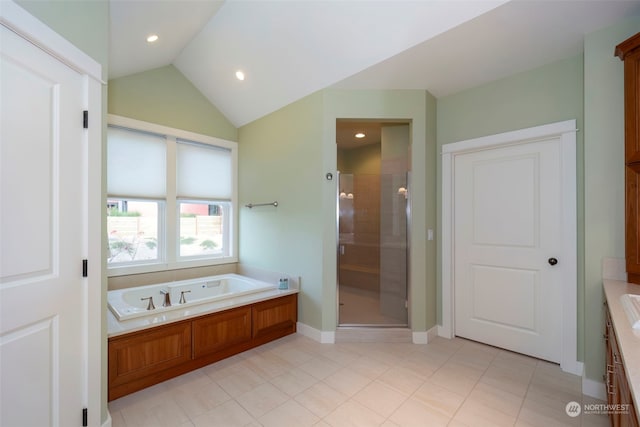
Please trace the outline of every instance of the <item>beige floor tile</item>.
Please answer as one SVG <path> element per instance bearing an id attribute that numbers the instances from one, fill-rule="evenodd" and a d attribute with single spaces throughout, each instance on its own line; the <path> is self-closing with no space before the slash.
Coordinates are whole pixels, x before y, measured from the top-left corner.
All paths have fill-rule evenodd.
<path id="1" fill-rule="evenodd" d="M 366 386 L 373 381 L 372 379 L 347 367 L 340 370 L 324 379 L 325 383 L 334 389 L 339 391 L 345 395 L 351 397 L 361 390 Z"/>
<path id="2" fill-rule="evenodd" d="M 333 411 L 339 406 L 348 400 L 348 396 L 344 394 L 322 382 L 320 382 L 301 393 L 294 398 L 299 403 L 319 417 L 323 417 Z"/>
<path id="3" fill-rule="evenodd" d="M 152 407 L 144 407 L 140 404 L 123 409 L 121 413 L 127 427 L 172 427 L 179 426 L 185 422 L 189 421 L 189 417 L 184 412 L 176 403 L 169 399 L 167 399 Z"/>
<path id="4" fill-rule="evenodd" d="M 471 391 L 482 375 L 482 371 L 471 368 L 465 365 L 461 365 L 452 362 L 448 362 L 429 378 L 429 381 L 451 391 L 464 396 L 467 396 Z"/>
<path id="5" fill-rule="evenodd" d="M 547 384 L 539 384 L 531 383 L 527 391 L 526 398 L 527 401 L 536 403 L 560 411 L 564 411 L 566 406 L 570 402 L 575 402 L 582 403 L 582 397 L 581 393 L 571 392 L 564 388 L 560 388 Z"/>
<path id="6" fill-rule="evenodd" d="M 352 427 L 380 426 L 385 420 L 385 418 L 359 403 L 353 400 L 349 400 L 341 405 L 323 419 L 323 420 L 333 427 Z"/>
<path id="7" fill-rule="evenodd" d="M 288 395 L 278 389 L 270 383 L 263 383 L 255 388 L 237 397 L 236 400 L 241 406 L 255 418 L 259 418 L 266 413 L 285 402 L 289 399 Z"/>
<path id="8" fill-rule="evenodd" d="M 316 378 L 322 380 L 342 368 L 341 365 L 331 360 L 327 359 L 323 357 L 314 357 L 313 359 L 300 365 L 299 368 Z"/>
<path id="9" fill-rule="evenodd" d="M 111 411 L 110 409 L 111 423 L 111 427 L 127 427 L 123 417 L 121 413 L 118 411 L 119 412 Z"/>
<path id="10" fill-rule="evenodd" d="M 378 377 L 392 367 L 392 365 L 376 359 L 371 358 L 367 356 L 362 356 L 348 365 L 348 368 L 358 373 L 367 377 L 372 380 L 376 379 Z"/>
<path id="11" fill-rule="evenodd" d="M 468 425 L 476 427 L 481 427 L 485 426 L 490 427 L 498 427 L 503 426 L 508 427 L 513 426 L 516 420 L 516 416 L 510 416 L 496 409 L 492 408 L 473 398 L 469 397 L 462 405 L 455 415 L 454 419 Z"/>
<path id="12" fill-rule="evenodd" d="M 408 395 L 402 393 L 378 381 L 374 381 L 368 385 L 354 396 L 353 399 L 358 402 L 386 418 L 390 416 L 408 397 Z"/>
<path id="13" fill-rule="evenodd" d="M 334 348 L 332 348 L 328 351 L 323 351 L 321 354 L 322 356 L 339 364 L 342 366 L 345 366 L 353 362 L 358 359 L 362 355 L 360 353 L 353 351 L 348 347 L 346 347 L 342 344 L 336 344 Z"/>
<path id="14" fill-rule="evenodd" d="M 525 399 L 514 394 L 491 385 L 479 382 L 474 388 L 468 397 L 468 399 L 474 400 L 484 405 L 493 409 L 498 410 L 510 416 L 516 418 L 522 406 L 524 400 Z"/>
<path id="15" fill-rule="evenodd" d="M 389 418 L 389 420 L 402 427 L 435 427 L 446 426 L 450 420 L 450 418 L 435 410 L 423 404 L 418 400 L 414 398 L 408 398 Z"/>
<path id="16" fill-rule="evenodd" d="M 455 413 L 464 401 L 465 397 L 448 390 L 427 380 L 412 396 L 412 397 L 431 409 L 438 412 L 444 416 L 451 418 L 455 415 Z"/>
<path id="17" fill-rule="evenodd" d="M 421 386 L 424 382 L 423 378 L 419 375 L 417 375 L 415 371 L 402 366 L 392 367 L 380 376 L 378 378 L 379 381 L 392 388 L 405 394 L 410 395 Z"/>
<path id="18" fill-rule="evenodd" d="M 266 379 L 271 379 L 284 373 L 291 371 L 295 366 L 285 361 L 273 352 L 263 352 L 265 353 L 255 354 L 247 358 L 246 362 L 250 368 L 261 376 Z"/>
<path id="19" fill-rule="evenodd" d="M 300 369 L 296 368 L 292 370 L 276 377 L 270 380 L 270 383 L 277 387 L 280 390 L 292 397 L 298 394 L 317 383 L 319 380 Z"/>
<path id="20" fill-rule="evenodd" d="M 518 421 L 522 421 L 534 426 L 557 427 L 571 426 L 576 427 L 581 425 L 581 417 L 572 418 L 567 415 L 565 409 L 559 409 L 547 406 L 531 400 L 526 398 L 518 416 Z"/>
<path id="21" fill-rule="evenodd" d="M 202 371 L 214 381 L 242 371 L 246 369 L 244 358 L 239 355 L 236 355 L 229 358 L 214 363 L 202 368 Z"/>
<path id="22" fill-rule="evenodd" d="M 251 415 L 234 400 L 230 400 L 219 406 L 191 420 L 195 427 L 210 427 L 214 426 L 237 427 L 243 427 L 254 421 Z"/>
<path id="23" fill-rule="evenodd" d="M 211 382 L 207 384 L 199 384 L 193 387 L 182 387 L 170 392 L 173 399 L 182 409 L 187 414 L 192 418 L 206 412 L 231 399 L 231 396 L 227 393 L 215 382 Z"/>
<path id="24" fill-rule="evenodd" d="M 525 397 L 533 372 L 519 370 L 511 366 L 502 366 L 494 363 L 487 369 L 480 379 L 479 382 L 487 384 L 520 397 Z"/>
<path id="25" fill-rule="evenodd" d="M 236 397 L 255 388 L 256 387 L 265 382 L 265 379 L 255 372 L 247 367 L 246 368 L 231 375 L 226 376 L 216 381 L 224 390 L 226 392 L 233 397 Z"/>
<path id="26" fill-rule="evenodd" d="M 321 419 L 294 400 L 289 400 L 270 411 L 258 419 L 259 423 L 265 427 L 299 427 L 312 426 L 318 422 Z"/>
<path id="27" fill-rule="evenodd" d="M 168 391 L 171 391 L 185 387 L 189 388 L 194 387 L 199 387 L 203 385 L 209 384 L 213 381 L 201 368 L 166 381 L 163 383 L 165 387 Z"/>

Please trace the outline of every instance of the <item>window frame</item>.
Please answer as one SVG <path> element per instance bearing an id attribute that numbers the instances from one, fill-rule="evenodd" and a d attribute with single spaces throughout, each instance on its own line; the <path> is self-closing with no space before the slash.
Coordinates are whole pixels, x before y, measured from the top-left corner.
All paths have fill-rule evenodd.
<path id="1" fill-rule="evenodd" d="M 108 114 L 108 125 L 132 130 L 157 134 L 165 137 L 166 145 L 166 196 L 163 200 L 164 212 L 159 213 L 159 241 L 162 234 L 163 242 L 162 248 L 158 247 L 158 260 L 153 262 L 135 262 L 124 266 L 122 262 L 115 266 L 107 265 L 107 273 L 108 277 L 151 272 L 158 272 L 178 269 L 234 263 L 238 262 L 238 148 L 237 142 L 209 136 L 116 115 Z M 186 201 L 177 197 L 177 148 L 178 140 L 185 140 L 231 150 L 231 200 L 200 200 L 206 203 L 228 203 L 229 214 L 224 220 L 227 226 L 225 238 L 229 246 L 228 255 L 212 257 L 201 256 L 197 257 L 180 257 L 180 224 L 179 203 Z M 109 195 L 105 189 L 104 206 L 109 198 L 120 199 L 128 199 L 129 197 L 118 195 Z M 103 239 L 108 238 L 105 231 Z"/>

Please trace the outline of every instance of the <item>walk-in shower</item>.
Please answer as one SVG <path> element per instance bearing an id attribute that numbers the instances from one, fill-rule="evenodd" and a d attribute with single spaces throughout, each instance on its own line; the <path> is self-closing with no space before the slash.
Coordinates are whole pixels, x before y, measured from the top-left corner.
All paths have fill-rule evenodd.
<path id="1" fill-rule="evenodd" d="M 408 212 L 410 192 L 408 179 L 409 171 L 409 124 L 405 122 L 393 122 L 337 120 L 338 184 L 338 216 L 337 220 L 338 236 L 337 261 L 338 271 L 338 326 L 403 327 L 408 326 Z"/>

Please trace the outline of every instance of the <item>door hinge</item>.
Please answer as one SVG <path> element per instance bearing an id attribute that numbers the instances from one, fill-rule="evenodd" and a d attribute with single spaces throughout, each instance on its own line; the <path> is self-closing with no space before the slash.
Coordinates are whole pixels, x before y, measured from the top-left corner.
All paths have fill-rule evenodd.
<path id="1" fill-rule="evenodd" d="M 83 113 L 83 127 L 84 129 L 88 129 L 88 110 L 84 110 Z"/>
<path id="2" fill-rule="evenodd" d="M 82 415 L 82 425 L 83 427 L 87 427 L 88 425 L 88 410 L 87 408 L 83 408 Z"/>
<path id="3" fill-rule="evenodd" d="M 88 261 L 87 259 L 83 259 L 82 264 L 82 277 L 88 277 Z"/>

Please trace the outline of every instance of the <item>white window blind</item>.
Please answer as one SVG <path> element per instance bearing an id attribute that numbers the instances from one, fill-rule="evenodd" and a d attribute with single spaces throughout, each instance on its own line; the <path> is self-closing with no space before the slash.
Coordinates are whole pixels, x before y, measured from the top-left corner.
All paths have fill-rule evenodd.
<path id="1" fill-rule="evenodd" d="M 231 150 L 219 147 L 185 141 L 178 141 L 177 148 L 177 198 L 185 199 L 230 200 L 232 196 L 232 161 Z"/>
<path id="2" fill-rule="evenodd" d="M 164 198 L 166 194 L 166 141 L 164 136 L 157 135 L 113 127 L 109 127 L 107 137 L 107 168 L 108 172 L 107 183 L 107 191 L 109 195 L 118 196 L 155 198 Z"/>

